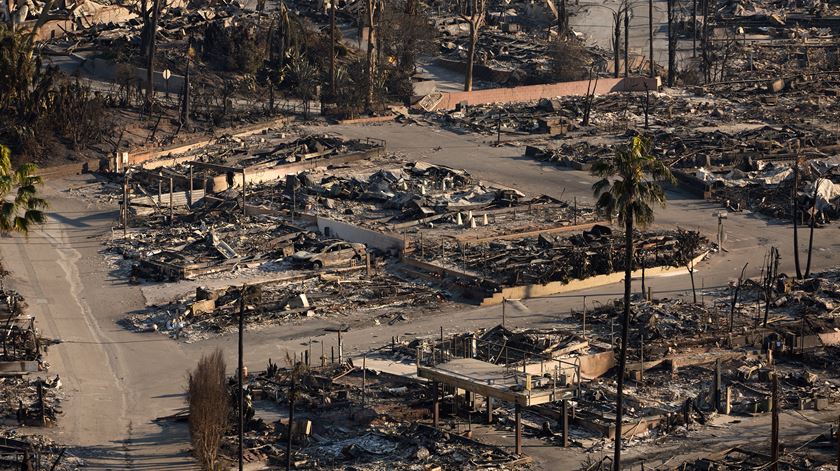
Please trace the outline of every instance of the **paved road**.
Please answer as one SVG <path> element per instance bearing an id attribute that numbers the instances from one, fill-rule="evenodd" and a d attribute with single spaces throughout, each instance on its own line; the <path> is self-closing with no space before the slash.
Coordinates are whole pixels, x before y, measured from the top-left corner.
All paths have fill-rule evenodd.
<path id="1" fill-rule="evenodd" d="M 171 413 L 182 405 L 186 373 L 203 353 L 221 346 L 230 366 L 235 364 L 236 338 L 229 336 L 188 345 L 174 342 L 159 334 L 138 334 L 126 332 L 115 323 L 126 313 L 145 305 L 140 289 L 112 276 L 99 253 L 101 236 L 108 233 L 116 216 L 113 208 L 94 206 L 67 197 L 60 189 L 86 181 L 90 177 L 74 177 L 64 181 L 53 181 L 47 191 L 52 210 L 47 226 L 25 240 L 19 237 L 0 240 L 4 266 L 13 273 L 11 283 L 24 294 L 46 335 L 60 338 L 65 342 L 50 349 L 49 360 L 64 379 L 68 396 L 60 426 L 53 434 L 64 443 L 92 447 L 94 469 L 193 469 L 184 451 L 188 447 L 186 430 L 181 426 L 159 426 L 151 420 Z M 487 146 L 479 137 L 465 136 L 425 127 L 392 125 L 329 128 L 350 137 L 365 136 L 386 138 L 390 149 L 411 157 L 468 169 L 481 178 L 515 186 L 527 192 L 579 197 L 580 202 L 590 198 L 591 177 L 585 173 L 563 170 L 522 157 L 519 149 Z M 377 326 L 371 322 L 353 329 L 344 337 L 351 353 L 382 345 L 395 335 L 437 335 L 441 326 L 446 332 L 493 325 L 501 321 L 501 307 L 474 308 L 455 305 L 444 312 L 419 315 L 410 313 L 408 322 Z M 790 229 L 756 218 L 737 214 L 726 224 L 739 235 L 730 237 L 731 252 L 713 257 L 699 267 L 698 281 L 708 286 L 725 283 L 736 276 L 744 261 L 757 268 L 768 244 L 776 243 L 789 253 Z M 316 319 L 246 333 L 246 364 L 253 369 L 263 369 L 268 358 L 283 359 L 287 352 L 302 352 L 312 338 L 316 356 L 322 341 L 326 351 L 337 342 L 333 336 L 324 334 L 324 328 L 343 322 L 344 318 Z M 585 293 L 589 302 L 603 302 L 621 292 L 618 284 L 577 293 L 573 296 L 527 300 L 527 309 L 507 309 L 507 323 L 514 326 L 553 326 L 563 321 L 570 308 L 581 308 Z M 669 207 L 657 213 L 658 224 L 696 227 L 708 232 L 714 231 L 713 205 L 672 192 Z M 816 267 L 832 266 L 837 247 L 834 227 L 818 231 Z M 649 283 L 658 295 L 676 296 L 690 287 L 687 275 L 653 278 Z M 790 257 L 785 255 L 784 268 L 789 271 Z M 535 456 L 550 452 L 534 449 Z"/>
<path id="2" fill-rule="evenodd" d="M 10 284 L 24 295 L 39 326 L 46 336 L 61 339 L 63 343 L 50 348 L 47 359 L 51 366 L 50 374 L 60 373 L 68 399 L 63 404 L 64 415 L 59 419 L 60 427 L 49 432 L 59 442 L 87 447 L 86 455 L 90 457 L 90 469 L 193 469 L 183 450 L 187 447 L 185 430 L 181 427 L 162 428 L 149 422 L 152 418 L 169 414 L 182 405 L 185 373 L 190 364 L 179 345 L 161 336 L 137 336 L 122 329 L 114 322 L 127 312 L 144 304 L 137 287 L 126 285 L 125 280 L 112 278 L 100 253 L 99 235 L 109 232 L 116 213 L 109 209 L 90 207 L 67 198 L 50 186 L 46 195 L 51 206 L 49 220 L 43 229 L 31 235 L 28 240 L 18 237 L 1 239 L 0 248 L 5 268 L 12 273 Z M 57 187 L 66 182 L 54 182 Z"/>

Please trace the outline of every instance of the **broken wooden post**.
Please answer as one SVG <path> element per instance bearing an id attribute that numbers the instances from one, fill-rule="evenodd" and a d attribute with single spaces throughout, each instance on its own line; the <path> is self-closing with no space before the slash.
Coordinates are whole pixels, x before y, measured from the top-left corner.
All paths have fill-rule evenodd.
<path id="1" fill-rule="evenodd" d="M 364 407 L 366 403 L 366 354 L 363 355 L 362 376 L 362 406 Z"/>
<path id="2" fill-rule="evenodd" d="M 338 359 L 339 363 L 343 363 L 343 346 L 341 336 L 341 330 L 339 327 L 338 332 Z"/>
<path id="3" fill-rule="evenodd" d="M 37 385 L 37 391 L 39 407 L 39 417 L 41 426 L 46 426 L 45 404 L 43 391 L 43 387 L 44 381 L 42 380 L 38 380 Z"/>
<path id="4" fill-rule="evenodd" d="M 521 405 L 517 403 L 515 406 L 515 453 L 520 456 L 522 452 L 522 446 L 521 442 L 522 438 L 521 421 Z"/>
<path id="5" fill-rule="evenodd" d="M 160 206 L 162 203 L 162 181 L 161 179 L 162 175 L 159 171 L 158 178 L 158 205 Z"/>
<path id="6" fill-rule="evenodd" d="M 290 471 L 292 462 L 292 431 L 294 420 L 294 399 L 296 382 L 296 378 L 293 371 L 291 381 L 289 399 L 289 411 L 288 434 L 287 448 L 286 452 L 287 454 L 286 469 Z"/>
<path id="7" fill-rule="evenodd" d="M 194 166 L 190 165 L 189 170 L 189 191 L 188 206 L 191 208 L 194 202 L 193 199 L 193 167 Z"/>
<path id="8" fill-rule="evenodd" d="M 125 238 L 127 235 L 127 229 L 129 212 L 128 197 L 128 173 L 126 169 L 124 173 L 123 194 L 123 234 Z"/>
<path id="9" fill-rule="evenodd" d="M 440 326 L 440 346 L 441 352 L 440 359 L 442 363 L 444 360 L 444 337 L 443 328 L 444 327 Z"/>
<path id="10" fill-rule="evenodd" d="M 365 254 L 366 270 L 366 275 L 369 280 L 371 277 L 371 260 L 370 253 L 366 252 Z"/>
<path id="11" fill-rule="evenodd" d="M 721 408 L 721 361 L 719 357 L 715 363 L 715 368 L 713 385 L 714 389 L 713 394 L 714 408 L 716 412 L 719 412 Z"/>
<path id="12" fill-rule="evenodd" d="M 729 415 L 731 415 L 732 405 L 731 400 L 732 402 L 732 388 L 731 386 L 727 386 L 725 395 L 724 414 Z"/>
<path id="13" fill-rule="evenodd" d="M 563 448 L 569 448 L 569 420 L 568 415 L 569 413 L 568 400 L 564 399 L 562 402 L 562 420 Z"/>
<path id="14" fill-rule="evenodd" d="M 246 216 L 246 175 L 245 170 L 243 167 L 242 172 L 242 214 Z"/>
<path id="15" fill-rule="evenodd" d="M 438 429 L 439 421 L 439 387 L 438 382 L 434 381 L 432 384 L 433 404 L 432 412 L 433 416 L 433 427 Z"/>
<path id="16" fill-rule="evenodd" d="M 640 362 L 639 381 L 640 385 L 644 383 L 644 369 L 645 371 L 644 364 L 644 333 L 643 329 L 640 333 Z M 640 329 L 641 331 L 641 326 Z"/>
<path id="17" fill-rule="evenodd" d="M 582 325 L 582 335 L 585 340 L 586 334 L 586 313 L 587 315 L 586 306 L 586 295 L 584 295 L 583 298 L 583 304 Z"/>
<path id="18" fill-rule="evenodd" d="M 773 471 L 778 471 L 779 449 L 779 409 L 778 405 L 779 400 L 778 387 L 778 376 L 774 371 L 772 381 L 772 408 L 771 431 L 771 465 L 770 469 Z"/>
<path id="19" fill-rule="evenodd" d="M 173 179 L 171 176 L 169 179 L 169 218 L 170 226 L 174 225 L 173 208 L 173 192 L 174 190 Z"/>
<path id="20" fill-rule="evenodd" d="M 488 396 L 486 398 L 486 406 L 487 424 L 489 425 L 493 423 L 493 404 L 492 406 L 493 401 L 492 397 Z"/>

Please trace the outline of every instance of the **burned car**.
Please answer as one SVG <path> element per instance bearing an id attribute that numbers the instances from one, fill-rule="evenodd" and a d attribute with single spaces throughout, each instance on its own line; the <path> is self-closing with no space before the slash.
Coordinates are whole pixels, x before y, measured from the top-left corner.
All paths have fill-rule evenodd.
<path id="1" fill-rule="evenodd" d="M 320 268 L 332 266 L 336 266 L 349 265 L 353 262 L 362 260 L 365 256 L 366 252 L 366 248 L 364 244 L 341 241 L 328 241 L 317 251 L 312 252 L 308 251 L 299 251 L 290 256 L 293 263 L 313 268 Z"/>

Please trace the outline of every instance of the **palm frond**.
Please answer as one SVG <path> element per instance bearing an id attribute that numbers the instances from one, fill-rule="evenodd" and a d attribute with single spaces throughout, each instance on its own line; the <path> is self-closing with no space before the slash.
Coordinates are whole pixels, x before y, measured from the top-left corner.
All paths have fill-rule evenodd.
<path id="1" fill-rule="evenodd" d="M 600 178 L 592 187 L 596 202 L 596 210 L 611 221 L 615 218 L 621 224 L 625 223 L 627 215 L 632 213 L 633 221 L 643 228 L 654 221 L 654 212 L 651 206 L 657 204 L 665 206 L 666 196 L 659 182 L 675 182 L 670 170 L 666 165 L 651 154 L 652 145 L 650 140 L 641 136 L 634 136 L 629 143 L 619 147 L 612 158 L 602 158 L 593 163 L 590 173 Z"/>
<path id="2" fill-rule="evenodd" d="M 42 210 L 48 207 L 47 201 L 38 196 L 38 186 L 43 183 L 43 177 L 36 175 L 38 168 L 35 164 L 25 163 L 12 170 L 11 153 L 8 147 L 0 145 L 0 202 L 0 233 L 5 234 L 15 232 L 27 235 L 33 226 L 44 224 L 46 220 L 46 215 Z M 14 199 L 6 198 L 13 193 Z"/>

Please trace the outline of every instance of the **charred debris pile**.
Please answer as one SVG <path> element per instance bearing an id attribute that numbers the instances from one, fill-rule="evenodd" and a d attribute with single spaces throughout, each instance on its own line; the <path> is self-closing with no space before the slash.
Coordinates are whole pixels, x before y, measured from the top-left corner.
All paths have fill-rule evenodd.
<path id="1" fill-rule="evenodd" d="M 302 272 L 266 282 L 252 283 L 247 286 L 247 303 L 243 306 L 240 300 L 242 288 L 233 286 L 219 289 L 199 288 L 192 294 L 164 305 L 152 306 L 141 313 L 131 315 L 120 321 L 126 327 L 137 332 L 161 332 L 173 338 L 189 342 L 236 331 L 240 313 L 244 311 L 247 328 L 253 329 L 290 322 L 309 317 L 328 317 L 346 323 L 372 322 L 376 325 L 403 322 L 422 313 L 439 309 L 446 300 L 446 294 L 421 283 L 402 280 L 384 270 L 376 269 L 370 277 L 364 271 L 320 272 Z"/>
<path id="2" fill-rule="evenodd" d="M 840 376 L 833 366 L 840 357 L 840 317 L 837 313 L 838 270 L 831 270 L 802 281 L 779 276 L 768 280 L 744 280 L 737 286 L 703 290 L 697 303 L 669 298 L 640 299 L 634 303 L 630 329 L 626 417 L 627 445 L 633 447 L 654 443 L 667 447 L 669 442 L 703 436 L 708 427 L 738 428 L 740 422 L 770 414 L 773 410 L 808 411 L 833 419 L 833 406 L 840 401 Z M 408 365 L 434 356 L 444 366 L 464 356 L 501 366 L 520 380 L 522 389 L 536 393 L 551 373 L 538 373 L 547 358 L 564 359 L 581 367 L 578 373 L 562 375 L 566 385 L 572 385 L 573 397 L 564 404 L 559 401 L 523 408 L 520 419 L 525 435 L 543 439 L 555 446 L 581 447 L 588 451 L 607 451 L 612 445 L 616 383 L 610 376 L 618 348 L 620 301 L 580 309 L 560 319 L 555 329 L 512 329 L 501 326 L 472 332 L 459 332 L 394 342 L 373 357 Z M 831 446 L 837 440 L 827 426 L 823 435 L 804 437 L 784 448 L 781 454 L 784 469 L 815 469 L 836 459 Z M 481 396 L 445 391 L 440 404 L 442 429 L 454 434 L 484 420 L 486 401 Z M 687 463 L 684 469 L 746 469 L 743 463 L 768 461 L 763 450 L 743 446 Z M 499 430 L 512 431 L 515 418 L 512 405 L 495 402 L 488 416 Z M 564 417 L 567 412 L 568 429 L 564 429 Z M 723 416 L 740 418 L 734 421 Z"/>
<path id="3" fill-rule="evenodd" d="M 0 288 L 0 319 L 3 324 L 0 357 L 0 417 L 7 426 L 51 427 L 56 425 L 62 413 L 62 402 L 65 397 L 60 375 L 50 375 L 46 356 L 49 346 L 58 342 L 44 337 L 36 326 L 34 317 L 28 314 L 28 304 L 21 294 L 7 288 Z M 82 461 L 68 454 L 66 449 L 41 436 L 36 435 L 28 436 L 20 435 L 15 428 L 4 428 L 0 433 L 0 466 L 10 469 L 30 469 L 37 464 L 43 466 L 53 466 L 57 470 L 75 469 Z M 22 466 L 30 466 L 30 468 L 17 468 Z"/>
<path id="4" fill-rule="evenodd" d="M 574 279 L 584 279 L 623 271 L 623 237 L 613 233 L 608 226 L 597 224 L 579 233 L 554 235 L 546 234 L 509 240 L 498 240 L 475 243 L 447 240 L 438 245 L 428 244 L 414 252 L 414 256 L 462 271 L 492 282 L 500 286 L 515 286 L 531 284 L 544 284 L 557 281 L 566 283 Z M 636 232 L 635 245 L 642 248 L 643 257 L 638 257 L 634 262 L 633 270 L 666 266 L 681 266 L 683 262 L 679 238 L 684 234 L 678 231 L 659 232 Z M 692 256 L 697 257 L 708 248 L 699 245 Z"/>
<path id="5" fill-rule="evenodd" d="M 270 360 L 266 370 L 246 377 L 244 394 L 245 410 L 244 446 L 246 462 L 258 461 L 272 465 L 285 465 L 288 459 L 295 469 L 351 468 L 368 471 L 396 469 L 523 469 L 528 460 L 513 455 L 496 446 L 483 444 L 461 434 L 439 431 L 425 424 L 428 418 L 431 398 L 425 386 L 409 379 L 367 368 L 350 359 L 335 362 L 322 354 L 320 361 L 310 357 L 309 362 L 288 360 L 292 367 L 280 367 Z M 234 460 L 237 450 L 236 425 L 229 429 L 222 445 L 222 454 Z M 231 378 L 230 392 L 232 405 L 236 403 L 236 386 Z M 291 449 L 290 461 L 287 455 L 287 446 Z M 231 416 L 235 418 L 235 408 L 231 407 Z"/>
<path id="6" fill-rule="evenodd" d="M 271 208 L 292 210 L 354 222 L 366 227 L 386 229 L 400 223 L 418 220 L 433 222 L 435 218 L 452 212 L 454 208 L 472 205 L 489 208 L 519 198 L 521 194 L 513 190 L 498 188 L 475 179 L 465 171 L 420 161 L 404 162 L 394 155 L 366 162 L 355 162 L 352 167 L 338 166 L 327 169 L 316 169 L 287 176 L 285 182 L 265 185 L 252 190 L 250 201 L 254 204 Z"/>
<path id="7" fill-rule="evenodd" d="M 20 425 L 50 426 L 55 424 L 61 412 L 60 404 L 63 397 L 59 375 L 52 378 L 48 377 L 49 364 L 45 359 L 48 347 L 56 342 L 43 337 L 40 330 L 36 328 L 34 317 L 26 313 L 28 306 L 23 297 L 15 291 L 3 288 L 0 292 L 0 318 L 4 324 L 0 348 L 0 368 L 2 375 L 0 382 L 0 416 L 11 422 L 17 421 Z M 39 376 L 30 379 L 30 374 Z"/>

